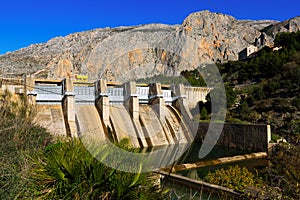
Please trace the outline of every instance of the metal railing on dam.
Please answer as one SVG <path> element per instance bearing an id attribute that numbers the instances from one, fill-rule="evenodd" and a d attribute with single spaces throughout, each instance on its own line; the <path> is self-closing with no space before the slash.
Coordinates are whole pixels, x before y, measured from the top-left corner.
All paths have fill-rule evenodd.
<path id="1" fill-rule="evenodd" d="M 30 93 L 36 95 L 36 103 L 39 104 L 61 104 L 61 103 L 63 96 L 62 91 L 62 87 L 57 85 L 41 84 L 36 84 L 33 91 Z"/>
<path id="2" fill-rule="evenodd" d="M 65 94 L 63 88 L 63 84 L 56 84 L 43 83 L 39 82 L 35 84 L 34 89 L 28 94 L 32 94 L 36 95 L 36 104 L 60 104 Z M 94 104 L 97 97 L 96 94 L 96 89 L 95 84 L 88 84 L 82 83 L 84 84 L 78 84 L 74 85 L 73 95 L 75 96 L 75 104 Z M 113 87 L 111 86 L 107 88 L 107 94 L 109 98 L 109 104 L 123 104 L 125 100 L 126 96 L 124 93 L 124 87 Z M 153 98 L 149 92 L 149 86 L 145 86 L 141 87 L 137 86 L 135 95 L 139 98 L 139 104 L 148 104 L 150 99 Z M 161 97 L 164 98 L 166 104 L 171 105 L 173 101 L 179 98 L 173 95 L 171 89 L 162 89 Z M 203 92 L 206 93 L 200 95 L 206 97 L 207 92 Z"/>

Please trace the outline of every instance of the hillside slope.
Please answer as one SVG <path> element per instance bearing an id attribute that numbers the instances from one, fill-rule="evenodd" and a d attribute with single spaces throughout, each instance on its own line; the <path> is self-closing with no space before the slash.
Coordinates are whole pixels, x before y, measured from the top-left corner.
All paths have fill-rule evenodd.
<path id="1" fill-rule="evenodd" d="M 232 86 L 235 92 L 228 95 L 228 99 L 236 98 L 229 107 L 229 112 L 227 118 L 228 121 L 234 122 L 238 120 L 246 121 L 252 123 L 257 123 L 270 124 L 272 127 L 272 132 L 285 137 L 292 143 L 300 144 L 300 54 L 300 31 L 296 33 L 281 33 L 277 35 L 274 42 L 276 46 L 281 48 L 279 50 L 275 50 L 268 48 L 264 48 L 253 57 L 243 62 L 239 61 L 229 62 L 219 65 L 220 71 L 224 78 L 224 82 Z"/>

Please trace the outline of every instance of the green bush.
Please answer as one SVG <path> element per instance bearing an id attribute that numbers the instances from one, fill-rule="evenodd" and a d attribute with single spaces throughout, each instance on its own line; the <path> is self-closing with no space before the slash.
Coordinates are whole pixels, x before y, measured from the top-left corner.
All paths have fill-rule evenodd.
<path id="1" fill-rule="evenodd" d="M 269 154 L 268 157 L 270 164 L 267 168 L 268 185 L 269 185 L 275 188 L 279 188 L 283 196 L 283 199 L 300 199 L 300 173 L 299 169 L 300 163 L 300 146 L 293 146 L 289 144 L 283 144 L 278 145 L 274 146 L 272 150 Z"/>
<path id="2" fill-rule="evenodd" d="M 201 120 L 205 120 L 209 119 L 208 113 L 206 108 L 204 106 L 201 110 L 200 114 L 200 118 Z"/>
<path id="3" fill-rule="evenodd" d="M 0 127 L 0 172 L 0 199 L 13 199 L 17 198 L 22 199 L 34 198 L 36 192 L 35 187 L 32 183 L 29 173 L 31 166 L 31 157 L 41 152 L 44 147 L 44 144 L 51 140 L 49 135 L 44 128 L 37 125 L 32 122 L 35 116 L 35 112 L 34 108 L 27 104 L 26 99 L 22 96 L 17 96 L 13 95 L 7 91 L 0 93 L 0 116 L 1 120 Z"/>
<path id="4" fill-rule="evenodd" d="M 256 178 L 254 174 L 253 174 L 246 168 L 245 167 L 241 168 L 237 165 L 234 166 L 231 166 L 230 165 L 228 169 L 222 169 L 224 168 L 214 171 L 216 172 L 209 172 L 207 176 L 203 179 L 206 181 L 213 184 L 219 185 L 243 192 L 246 186 L 257 186 L 262 184 L 261 180 Z"/>
<path id="5" fill-rule="evenodd" d="M 152 179 L 149 178 L 149 174 L 137 173 L 128 173 L 109 168 L 100 162 L 92 156 L 79 139 L 74 139 L 67 141 L 60 141 L 48 147 L 43 157 L 36 160 L 32 176 L 35 177 L 35 182 L 41 192 L 39 196 L 42 198 L 53 199 L 162 199 L 163 195 L 154 184 Z M 127 144 L 123 142 L 118 146 L 123 146 L 126 150 Z M 97 150 L 100 151 L 104 151 L 106 147 L 104 146 Z M 116 161 L 119 157 L 115 157 Z"/>

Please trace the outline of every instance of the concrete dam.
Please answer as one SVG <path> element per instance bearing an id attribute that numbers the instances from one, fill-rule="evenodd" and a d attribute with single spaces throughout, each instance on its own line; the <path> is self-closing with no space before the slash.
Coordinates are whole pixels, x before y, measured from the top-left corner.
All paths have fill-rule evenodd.
<path id="1" fill-rule="evenodd" d="M 196 106 L 199 101 L 205 101 L 206 95 L 210 92 L 211 88 L 186 87 L 183 85 L 170 85 L 166 86 L 159 83 L 145 84 L 137 84 L 134 82 L 129 82 L 122 84 L 109 83 L 104 80 L 99 80 L 93 83 L 83 83 L 75 82 L 71 79 L 57 80 L 41 80 L 28 77 L 26 80 L 26 89 L 27 95 L 31 102 L 36 105 L 38 111 L 37 118 L 37 122 L 48 129 L 52 134 L 59 135 L 67 135 L 73 137 L 91 137 L 101 141 L 119 141 L 125 138 L 129 138 L 133 147 L 151 147 L 176 144 L 192 143 L 197 133 L 192 122 L 192 117 L 190 113 L 190 108 Z"/>

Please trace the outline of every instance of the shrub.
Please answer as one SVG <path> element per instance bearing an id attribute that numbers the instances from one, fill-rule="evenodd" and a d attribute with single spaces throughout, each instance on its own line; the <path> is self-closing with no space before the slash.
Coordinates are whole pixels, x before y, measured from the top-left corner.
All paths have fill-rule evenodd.
<path id="1" fill-rule="evenodd" d="M 237 165 L 234 166 L 231 166 L 230 165 L 228 169 L 222 169 L 224 168 L 214 171 L 216 172 L 209 172 L 207 176 L 203 179 L 206 181 L 213 184 L 220 185 L 226 187 L 243 192 L 246 186 L 254 186 L 259 185 L 263 182 L 260 180 L 256 179 L 255 175 L 253 174 L 246 168 L 245 167 L 241 168 Z"/>
<path id="2" fill-rule="evenodd" d="M 280 189 L 283 195 L 284 199 L 300 199 L 300 173 L 299 169 L 300 163 L 299 156 L 300 158 L 300 146 L 295 146 L 288 144 L 283 144 L 278 145 L 274 146 L 271 152 L 269 153 L 268 158 L 271 163 L 268 167 L 267 170 L 268 184 L 273 187 Z"/>
<path id="3" fill-rule="evenodd" d="M 18 198 L 22 199 L 29 198 L 33 198 L 36 192 L 35 188 L 32 184 L 31 177 L 28 176 L 31 166 L 30 157 L 39 152 L 43 149 L 45 142 L 51 139 L 49 135 L 44 129 L 32 122 L 35 115 L 34 108 L 27 104 L 26 99 L 22 96 L 15 96 L 7 91 L 0 93 L 0 116 L 1 120 L 0 127 L 0 172 L 0 199 L 13 199 Z"/>
<path id="4" fill-rule="evenodd" d="M 69 141 L 60 141 L 48 147 L 45 153 L 45 157 L 35 160 L 35 167 L 32 174 L 35 178 L 35 182 L 41 192 L 40 195 L 41 198 L 62 199 L 161 199 L 163 196 L 156 186 L 153 184 L 153 180 L 149 179 L 149 174 L 137 173 L 128 173 L 109 168 L 100 162 L 91 155 L 84 146 L 79 139 L 73 139 Z M 126 148 L 127 144 L 123 142 L 124 143 L 118 144 Z M 104 151 L 105 145 L 101 148 L 97 151 Z"/>

